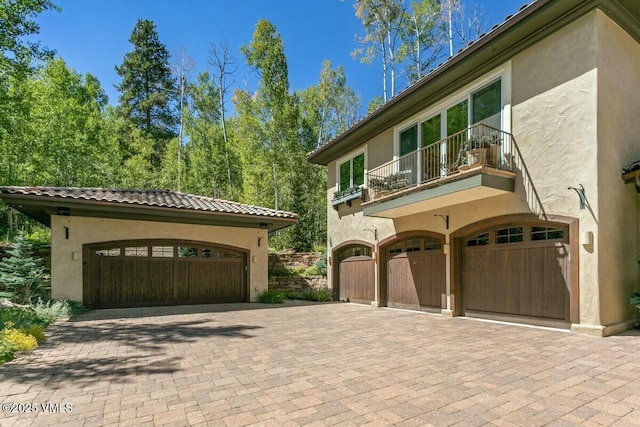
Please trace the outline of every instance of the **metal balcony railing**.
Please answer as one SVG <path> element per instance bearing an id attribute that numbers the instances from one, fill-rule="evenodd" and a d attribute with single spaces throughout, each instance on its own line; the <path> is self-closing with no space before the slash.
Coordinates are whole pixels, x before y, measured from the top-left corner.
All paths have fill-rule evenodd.
<path id="1" fill-rule="evenodd" d="M 486 166 L 497 169 L 511 171 L 513 154 L 513 139 L 511 134 L 483 124 L 477 124 L 454 134 L 446 138 L 370 170 L 365 174 L 368 186 L 368 195 L 367 200 L 373 200 L 409 188 L 444 178 L 459 173 L 463 170 L 480 166 Z"/>

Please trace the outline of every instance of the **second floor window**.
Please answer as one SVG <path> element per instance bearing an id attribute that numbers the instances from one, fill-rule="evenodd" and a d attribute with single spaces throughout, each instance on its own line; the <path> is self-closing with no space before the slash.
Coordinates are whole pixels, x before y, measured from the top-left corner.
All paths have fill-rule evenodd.
<path id="1" fill-rule="evenodd" d="M 439 111 L 423 120 L 401 131 L 399 137 L 399 155 L 403 156 L 412 152 L 440 141 L 475 124 L 482 123 L 501 130 L 502 116 L 502 82 L 500 78 L 474 92 L 469 92 L 464 99 Z"/>
<path id="2" fill-rule="evenodd" d="M 344 190 L 351 187 L 355 187 L 364 185 L 364 153 L 362 153 L 340 164 L 339 171 L 339 190 Z"/>

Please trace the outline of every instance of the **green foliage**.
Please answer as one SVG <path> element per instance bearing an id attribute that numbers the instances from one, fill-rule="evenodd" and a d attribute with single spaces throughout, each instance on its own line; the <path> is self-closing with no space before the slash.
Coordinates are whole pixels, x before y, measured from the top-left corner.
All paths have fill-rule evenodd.
<path id="1" fill-rule="evenodd" d="M 29 82 L 28 94 L 31 107 L 29 121 L 30 138 L 29 144 L 30 154 L 29 165 L 32 169 L 29 178 L 31 184 L 67 186 L 96 186 L 104 183 L 102 160 L 104 156 L 105 142 L 102 112 L 107 102 L 107 98 L 97 79 L 89 74 L 84 76 L 67 67 L 64 61 L 59 58 L 47 63 Z"/>
<path id="2" fill-rule="evenodd" d="M 0 341 L 13 352 L 18 351 L 30 351 L 37 347 L 38 344 L 36 338 L 21 331 L 15 328 L 11 322 L 8 322 L 0 333 Z"/>
<path id="3" fill-rule="evenodd" d="M 32 229 L 26 236 L 26 238 L 34 247 L 49 246 L 51 243 L 51 229 L 41 226 L 37 226 Z"/>
<path id="4" fill-rule="evenodd" d="M 44 326 L 40 325 L 32 324 L 20 329 L 20 331 L 26 335 L 32 336 L 36 341 L 37 343 L 41 343 L 45 341 Z"/>
<path id="5" fill-rule="evenodd" d="M 30 306 L 15 306 L 11 307 L 0 307 L 0 329 L 4 328 L 9 323 L 20 329 L 29 327 L 31 325 L 47 326 L 47 322 L 43 319 L 39 318 L 34 309 Z"/>
<path id="6" fill-rule="evenodd" d="M 305 275 L 318 275 L 327 276 L 327 256 L 326 252 L 323 252 L 322 256 L 315 262 L 313 266 L 308 269 L 305 273 Z"/>
<path id="7" fill-rule="evenodd" d="M 318 253 L 322 253 L 326 252 L 326 245 L 323 243 L 314 243 L 312 246 L 312 252 Z"/>
<path id="8" fill-rule="evenodd" d="M 261 303 L 265 303 L 269 304 L 280 303 L 284 302 L 285 298 L 285 293 L 280 291 L 274 290 L 267 290 L 258 295 L 258 301 Z"/>
<path id="9" fill-rule="evenodd" d="M 10 256 L 0 261 L 0 282 L 11 295 L 12 300 L 20 304 L 28 304 L 42 298 L 49 299 L 49 290 L 46 285 L 48 276 L 41 260 L 32 255 L 33 249 L 32 245 L 26 240 L 21 231 L 11 249 L 7 252 Z"/>
<path id="10" fill-rule="evenodd" d="M 628 294 L 630 303 L 634 305 L 639 309 L 640 309 L 640 292 L 633 292 Z"/>
<path id="11" fill-rule="evenodd" d="M 39 300 L 33 307 L 36 318 L 48 325 L 56 320 L 67 319 L 71 317 L 74 311 L 73 307 L 68 301 L 64 300 L 54 301 L 56 302 Z"/>
<path id="12" fill-rule="evenodd" d="M 133 50 L 125 55 L 123 63 L 115 68 L 122 81 L 116 87 L 120 94 L 118 112 L 126 124 L 125 129 L 130 136 L 131 142 L 127 143 L 127 136 L 123 140 L 125 152 L 130 161 L 125 164 L 131 173 L 131 183 L 134 187 L 138 180 L 144 186 L 150 186 L 152 174 L 158 172 L 169 141 L 176 136 L 177 115 L 174 107 L 177 94 L 175 79 L 172 75 L 169 64 L 169 53 L 164 44 L 160 42 L 156 27 L 152 21 L 138 19 L 129 40 L 133 45 Z M 142 168 L 142 175 L 136 177 L 135 168 Z"/>
<path id="13" fill-rule="evenodd" d="M 300 294 L 299 299 L 307 300 L 312 301 L 319 301 L 321 302 L 332 301 L 333 299 L 330 289 L 322 288 L 324 289 L 317 289 L 309 290 L 305 291 Z"/>

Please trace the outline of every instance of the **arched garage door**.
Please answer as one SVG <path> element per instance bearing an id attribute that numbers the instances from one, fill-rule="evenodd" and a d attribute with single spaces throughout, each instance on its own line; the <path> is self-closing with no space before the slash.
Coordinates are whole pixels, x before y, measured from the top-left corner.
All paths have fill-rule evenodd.
<path id="1" fill-rule="evenodd" d="M 339 299 L 343 301 L 348 301 L 364 303 L 369 303 L 375 300 L 375 279 L 374 272 L 375 266 L 370 247 L 359 244 L 345 246 L 337 251 L 339 264 L 338 269 Z"/>
<path id="2" fill-rule="evenodd" d="M 446 293 L 445 265 L 446 260 L 443 250 L 442 240 L 436 237 L 424 236 L 417 236 L 394 243 L 386 248 L 386 267 L 387 305 L 393 307 L 428 307 L 441 308 L 442 294 Z"/>
<path id="3" fill-rule="evenodd" d="M 569 321 L 569 231 L 566 226 L 546 223 L 536 224 L 509 224 L 486 230 L 463 239 L 462 282 L 463 303 L 466 314 L 481 313 L 534 317 L 565 321 Z"/>
<path id="4" fill-rule="evenodd" d="M 209 243 L 168 240 L 139 240 L 84 245 L 84 302 L 98 308 L 185 304 L 247 302 L 247 276 L 246 253 L 237 249 L 215 245 Z"/>

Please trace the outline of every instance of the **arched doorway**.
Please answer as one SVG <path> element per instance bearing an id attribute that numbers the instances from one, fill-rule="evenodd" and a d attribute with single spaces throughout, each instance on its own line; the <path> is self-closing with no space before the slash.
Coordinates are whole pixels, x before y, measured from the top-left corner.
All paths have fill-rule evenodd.
<path id="1" fill-rule="evenodd" d="M 84 302 L 98 308 L 185 304 L 244 302 L 248 301 L 247 276 L 247 253 L 242 249 L 210 243 L 167 239 L 156 240 L 139 240 L 119 241 L 85 244 L 83 250 L 84 267 L 83 290 Z"/>
<path id="2" fill-rule="evenodd" d="M 513 319 L 544 319 L 568 324 L 571 319 L 571 261 L 570 228 L 568 224 L 544 221 L 519 221 L 515 220 L 500 222 L 498 218 L 494 225 L 470 232 L 457 240 L 460 247 L 460 278 L 461 310 L 463 314 L 483 317 Z"/>
<path id="3" fill-rule="evenodd" d="M 334 259 L 337 265 L 334 269 L 334 279 L 333 283 L 337 285 L 337 295 L 340 300 L 363 303 L 369 303 L 375 300 L 375 264 L 372 254 L 372 246 L 365 242 L 347 242 L 334 250 Z"/>
<path id="4" fill-rule="evenodd" d="M 441 235 L 422 232 L 406 233 L 387 240 L 381 244 L 381 258 L 383 262 L 383 282 L 381 292 L 383 303 L 390 307 L 409 308 L 427 308 L 440 309 L 442 305 L 442 296 L 446 291 L 446 258 L 443 250 L 444 244 L 444 239 Z"/>

